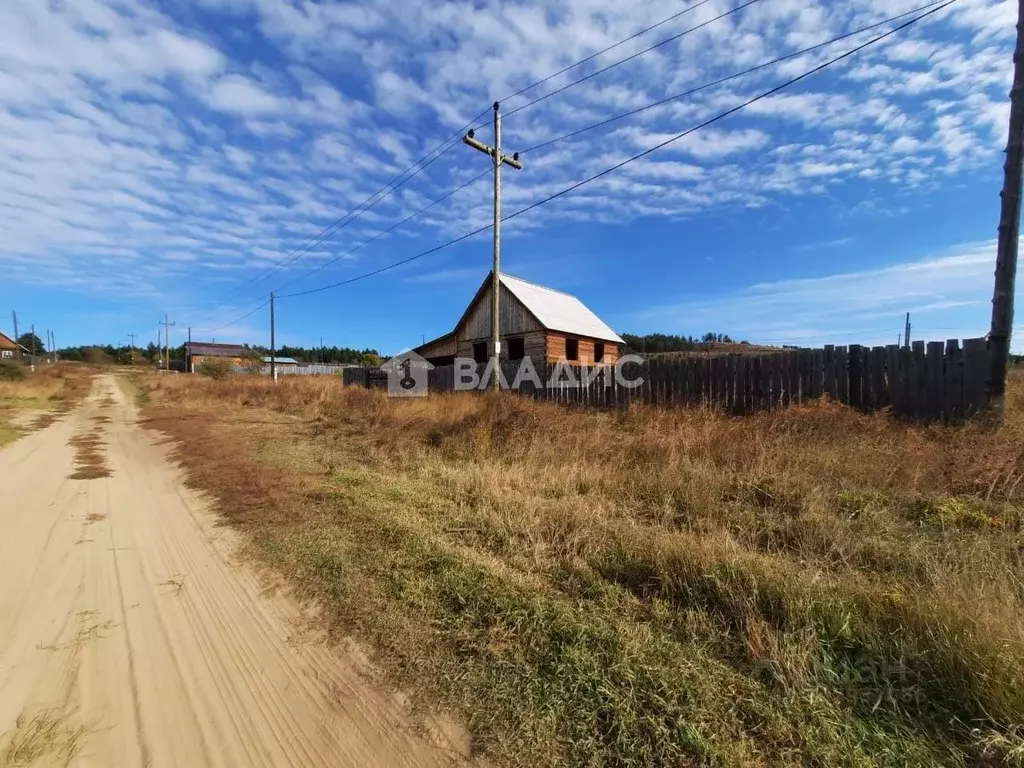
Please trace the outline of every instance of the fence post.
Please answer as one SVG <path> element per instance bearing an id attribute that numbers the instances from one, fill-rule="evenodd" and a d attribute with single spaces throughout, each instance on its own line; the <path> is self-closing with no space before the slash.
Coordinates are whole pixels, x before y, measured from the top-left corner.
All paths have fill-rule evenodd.
<path id="1" fill-rule="evenodd" d="M 883 408 L 889 404 L 888 392 L 886 387 L 885 368 L 885 347 L 881 346 L 872 347 L 872 353 L 873 361 L 872 365 L 873 377 L 872 387 L 873 391 L 873 402 L 872 404 L 874 408 Z"/>
<path id="2" fill-rule="evenodd" d="M 887 345 L 885 349 L 887 395 L 888 403 L 894 410 L 898 410 L 901 404 L 900 402 L 901 394 L 900 383 L 901 379 L 899 346 L 894 344 L 892 345 Z"/>
<path id="3" fill-rule="evenodd" d="M 914 369 L 911 395 L 913 400 L 912 411 L 915 418 L 927 418 L 928 383 L 925 350 L 925 341 L 912 341 L 912 349 Z"/>
<path id="4" fill-rule="evenodd" d="M 940 419 L 945 399 L 944 387 L 944 342 L 927 342 L 928 391 L 928 400 L 927 419 Z"/>
<path id="5" fill-rule="evenodd" d="M 963 402 L 963 412 L 965 417 L 972 416 L 986 409 L 988 405 L 986 389 L 986 382 L 988 374 L 989 359 L 986 339 L 982 338 L 964 339 L 964 348 L 962 372 Z"/>
<path id="6" fill-rule="evenodd" d="M 946 343 L 945 366 L 945 387 L 946 397 L 944 410 L 945 422 L 952 424 L 962 421 L 963 412 L 963 392 L 960 348 L 958 339 L 949 339 Z"/>
<path id="7" fill-rule="evenodd" d="M 849 381 L 848 398 L 848 404 L 853 407 L 860 407 L 862 403 L 863 384 L 862 349 L 860 345 L 849 345 L 848 352 L 848 377 Z"/>

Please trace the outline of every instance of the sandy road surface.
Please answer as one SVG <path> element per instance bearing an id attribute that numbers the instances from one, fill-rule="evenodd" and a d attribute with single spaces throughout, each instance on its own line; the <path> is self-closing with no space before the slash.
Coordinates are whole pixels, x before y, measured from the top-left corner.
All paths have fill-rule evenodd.
<path id="1" fill-rule="evenodd" d="M 442 729 L 421 738 L 398 698 L 381 693 L 365 682 L 352 655 L 326 648 L 303 632 L 300 609 L 288 597 L 266 595 L 262 584 L 246 566 L 232 561 L 233 537 L 183 484 L 156 437 L 136 425 L 137 412 L 111 377 L 101 377 L 84 405 L 61 422 L 20 440 L 0 453 L 0 766 L 12 765 L 165 766 L 440 766 L 462 762 Z M 98 429 L 103 443 L 95 448 L 113 474 L 107 478 L 74 480 L 76 448 L 67 441 Z"/>

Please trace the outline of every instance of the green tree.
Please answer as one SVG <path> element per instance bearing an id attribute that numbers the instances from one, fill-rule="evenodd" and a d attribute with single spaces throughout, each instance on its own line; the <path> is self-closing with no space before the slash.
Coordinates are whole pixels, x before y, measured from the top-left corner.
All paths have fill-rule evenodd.
<path id="1" fill-rule="evenodd" d="M 27 332 L 20 335 L 17 340 L 30 354 L 34 351 L 36 355 L 46 352 L 45 346 L 37 335 L 31 332 Z"/>

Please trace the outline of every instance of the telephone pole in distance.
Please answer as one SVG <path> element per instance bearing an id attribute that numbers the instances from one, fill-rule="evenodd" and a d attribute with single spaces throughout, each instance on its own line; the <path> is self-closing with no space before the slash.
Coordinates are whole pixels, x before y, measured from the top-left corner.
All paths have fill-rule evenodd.
<path id="1" fill-rule="evenodd" d="M 491 156 L 494 168 L 493 219 L 492 311 L 492 347 L 491 351 L 492 371 L 492 389 L 500 388 L 500 314 L 499 308 L 500 294 L 500 234 L 501 212 L 501 168 L 504 163 L 517 170 L 523 170 L 518 153 L 508 156 L 503 154 L 501 146 L 501 119 L 499 102 L 495 101 L 493 105 L 494 148 L 490 147 L 475 139 L 473 129 L 462 139 L 466 145 Z"/>
<path id="2" fill-rule="evenodd" d="M 177 324 L 169 321 L 166 312 L 163 323 L 164 327 L 164 346 L 165 372 L 169 372 L 169 327 Z"/>
<path id="3" fill-rule="evenodd" d="M 275 314 L 275 297 L 273 292 L 270 293 L 270 321 L 271 326 L 270 351 L 270 362 L 272 381 L 277 382 L 276 352 L 275 347 L 276 343 Z"/>
<path id="4" fill-rule="evenodd" d="M 19 341 L 18 324 L 17 314 L 16 311 L 12 311 L 12 316 L 14 329 L 15 351 L 16 358 L 20 363 L 22 360 L 22 348 Z"/>

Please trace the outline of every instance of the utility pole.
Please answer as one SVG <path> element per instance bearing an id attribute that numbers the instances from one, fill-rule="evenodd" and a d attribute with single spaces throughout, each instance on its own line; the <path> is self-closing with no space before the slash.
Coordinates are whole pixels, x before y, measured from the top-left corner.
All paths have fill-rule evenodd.
<path id="1" fill-rule="evenodd" d="M 270 356 L 271 374 L 273 382 L 277 382 L 277 371 L 275 351 L 276 338 L 275 335 L 275 297 L 273 292 L 270 293 L 270 319 L 271 323 Z"/>
<path id="2" fill-rule="evenodd" d="M 19 362 L 22 360 L 21 346 L 19 341 L 18 324 L 16 311 L 12 311 L 12 315 L 14 328 L 15 342 L 15 355 Z"/>
<path id="3" fill-rule="evenodd" d="M 192 352 L 191 328 L 189 325 L 188 330 L 188 342 L 186 358 L 185 362 L 187 363 L 186 368 L 186 372 L 190 373 L 194 373 L 193 367 L 191 363 Z"/>
<path id="4" fill-rule="evenodd" d="M 51 331 L 50 334 L 52 359 L 54 363 L 59 362 L 56 345 L 55 338 L 55 333 Z"/>
<path id="5" fill-rule="evenodd" d="M 492 311 L 492 348 L 491 353 L 492 369 L 492 388 L 496 390 L 500 387 L 500 313 L 499 309 L 500 291 L 500 234 L 501 212 L 501 166 L 506 164 L 517 170 L 522 170 L 518 152 L 509 157 L 502 153 L 501 144 L 501 119 L 499 102 L 495 101 L 493 105 L 493 122 L 495 146 L 492 148 L 475 139 L 473 129 L 464 138 L 464 143 L 491 156 L 494 168 L 493 217 Z"/>
<path id="6" fill-rule="evenodd" d="M 169 327 L 177 324 L 169 321 L 166 312 L 163 323 L 164 327 L 164 349 L 165 371 L 169 373 Z"/>
<path id="7" fill-rule="evenodd" d="M 129 359 L 129 363 L 133 365 L 135 358 L 135 342 L 136 334 L 134 333 L 127 334 L 130 339 Z"/>
<path id="8" fill-rule="evenodd" d="M 34 323 L 31 326 L 31 340 L 32 342 L 30 370 L 33 372 L 35 371 L 36 337 L 34 329 Z"/>
<path id="9" fill-rule="evenodd" d="M 990 406 L 997 420 L 1001 419 L 1004 405 L 1005 383 L 1014 311 L 1014 290 L 1018 253 L 1021 207 L 1024 130 L 1024 0 L 1018 0 L 1018 14 L 1016 43 L 1013 57 L 1014 71 L 1013 85 L 1010 94 L 1010 112 L 999 225 L 991 326 L 989 335 L 990 357 L 990 370 L 987 385 Z"/>
<path id="10" fill-rule="evenodd" d="M 910 314 L 909 310 L 906 314 L 905 326 L 905 330 L 903 338 L 904 340 L 904 346 L 908 348 L 910 347 L 911 325 L 910 318 Z"/>

